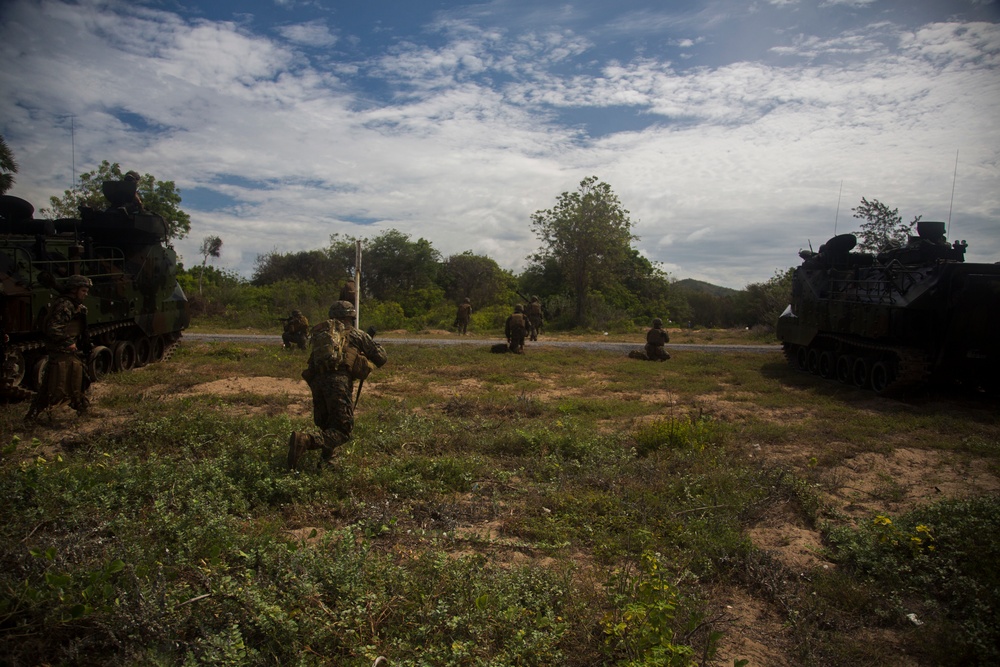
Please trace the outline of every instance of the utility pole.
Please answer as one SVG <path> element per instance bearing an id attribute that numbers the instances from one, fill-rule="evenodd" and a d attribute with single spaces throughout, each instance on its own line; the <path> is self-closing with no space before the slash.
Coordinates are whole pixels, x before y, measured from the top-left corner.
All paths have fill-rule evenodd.
<path id="1" fill-rule="evenodd" d="M 359 328 L 360 316 L 360 303 L 361 281 L 362 247 L 361 240 L 356 240 L 355 276 L 355 323 L 354 321 L 355 328 Z"/>

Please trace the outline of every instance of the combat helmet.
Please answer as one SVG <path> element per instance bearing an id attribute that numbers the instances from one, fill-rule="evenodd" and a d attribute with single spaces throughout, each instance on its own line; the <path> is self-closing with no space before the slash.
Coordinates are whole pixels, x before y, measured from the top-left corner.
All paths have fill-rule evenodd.
<path id="1" fill-rule="evenodd" d="M 328 317 L 331 319 L 352 319 L 355 317 L 356 313 L 354 305 L 347 301 L 337 301 L 329 308 Z"/>
<path id="2" fill-rule="evenodd" d="M 659 318 L 654 318 L 652 321 L 652 325 L 654 328 L 658 328 L 662 327 L 662 320 Z"/>
<path id="3" fill-rule="evenodd" d="M 291 311 L 291 316 L 294 317 L 298 317 L 301 315 L 301 311 L 296 309 Z"/>
<path id="4" fill-rule="evenodd" d="M 133 180 L 131 181 L 139 182 L 141 179 L 140 175 L 135 170 L 129 170 L 124 176 L 123 180 Z"/>
<path id="5" fill-rule="evenodd" d="M 533 295 L 530 300 L 532 302 L 537 302 L 539 301 L 539 297 L 537 295 Z"/>
<path id="6" fill-rule="evenodd" d="M 65 283 L 66 289 L 70 291 L 82 288 L 90 288 L 93 286 L 91 279 L 81 275 L 72 275 L 67 278 Z"/>
<path id="7" fill-rule="evenodd" d="M 523 307 L 521 304 L 517 304 L 514 308 L 514 312 L 517 313 L 523 313 Z"/>

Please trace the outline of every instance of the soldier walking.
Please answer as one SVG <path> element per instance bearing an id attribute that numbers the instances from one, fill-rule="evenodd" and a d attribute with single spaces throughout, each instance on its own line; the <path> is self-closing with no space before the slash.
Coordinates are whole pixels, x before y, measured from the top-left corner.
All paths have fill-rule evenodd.
<path id="1" fill-rule="evenodd" d="M 531 341 L 537 341 L 538 336 L 542 329 L 543 323 L 543 316 L 542 307 L 538 295 L 531 297 L 525 313 L 528 321 L 529 335 Z"/>
<path id="2" fill-rule="evenodd" d="M 328 312 L 329 319 L 316 325 L 310 332 L 310 357 L 308 366 L 302 375 L 309 385 L 312 395 L 314 424 L 321 430 L 319 435 L 293 431 L 289 437 L 287 462 L 289 469 L 296 469 L 303 454 L 310 450 L 321 449 L 320 469 L 331 463 L 335 448 L 350 440 L 354 424 L 354 402 L 352 396 L 355 379 L 362 383 L 372 368 L 381 368 L 387 361 L 386 351 L 369 334 L 353 326 L 356 311 L 353 304 L 345 301 L 336 301 Z"/>
<path id="3" fill-rule="evenodd" d="M 466 297 L 457 309 L 455 324 L 457 331 L 463 336 L 467 334 L 467 328 L 471 318 L 472 308 L 470 299 Z"/>

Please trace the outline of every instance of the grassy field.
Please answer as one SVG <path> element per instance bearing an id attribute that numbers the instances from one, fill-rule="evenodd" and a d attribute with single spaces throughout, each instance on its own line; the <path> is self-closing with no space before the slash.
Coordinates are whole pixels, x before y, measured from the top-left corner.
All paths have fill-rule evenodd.
<path id="1" fill-rule="evenodd" d="M 372 665 L 380 655 L 391 665 L 926 665 L 995 664 L 1000 657 L 1000 546 L 1000 427 L 995 399 L 933 391 L 894 401 L 790 371 L 779 354 L 682 352 L 665 364 L 631 361 L 618 354 L 531 345 L 525 355 L 490 355 L 486 346 L 401 346 L 385 341 L 391 361 L 367 381 L 360 399 L 354 439 L 337 451 L 334 469 L 317 472 L 312 451 L 300 473 L 284 469 L 288 432 L 311 427 L 311 401 L 299 374 L 305 355 L 262 344 L 185 342 L 169 361 L 108 378 L 94 388 L 94 415 L 80 421 L 66 408 L 56 409 L 51 423 L 24 428 L 25 405 L 0 405 L 0 531 L 0 665 Z"/>

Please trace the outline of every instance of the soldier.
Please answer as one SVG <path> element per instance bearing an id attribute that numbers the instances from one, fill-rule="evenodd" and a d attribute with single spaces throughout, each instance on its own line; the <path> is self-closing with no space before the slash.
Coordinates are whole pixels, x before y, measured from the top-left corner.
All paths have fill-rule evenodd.
<path id="1" fill-rule="evenodd" d="M 523 312 L 523 305 L 517 304 L 514 309 L 514 313 L 508 317 L 505 323 L 505 336 L 508 342 L 510 351 L 514 353 L 523 354 L 523 349 L 525 338 L 527 334 L 527 321 Z"/>
<path id="2" fill-rule="evenodd" d="M 537 338 L 542 329 L 543 319 L 542 306 L 540 302 L 539 297 L 536 295 L 531 297 L 525 313 L 528 322 L 529 336 L 531 341 L 537 341 Z"/>
<path id="3" fill-rule="evenodd" d="M 86 308 L 82 303 L 89 293 L 92 283 L 90 279 L 80 275 L 72 275 L 67 279 L 62 293 L 53 303 L 43 322 L 43 331 L 48 359 L 41 385 L 25 417 L 25 421 L 34 421 L 41 412 L 66 402 L 81 416 L 85 415 L 89 407 L 89 401 L 84 392 L 85 365 L 82 356 L 90 344 L 86 339 Z"/>
<path id="4" fill-rule="evenodd" d="M 142 200 L 138 192 L 138 188 L 141 178 L 137 171 L 129 171 L 123 176 L 123 181 L 130 183 L 134 183 L 136 188 L 132 202 L 126 205 L 126 210 L 130 213 L 144 213 L 145 211 Z"/>
<path id="5" fill-rule="evenodd" d="M 646 343 L 644 350 L 647 359 L 651 361 L 664 361 L 670 359 L 670 355 L 665 349 L 664 345 L 669 341 L 669 336 L 666 330 L 662 329 L 662 321 L 659 317 L 652 320 L 652 328 L 647 332 Z"/>
<path id="6" fill-rule="evenodd" d="M 340 291 L 339 300 L 348 302 L 353 306 L 356 302 L 356 285 L 354 279 L 348 279 Z"/>
<path id="7" fill-rule="evenodd" d="M 284 349 L 290 348 L 296 344 L 301 350 L 305 350 L 309 331 L 309 323 L 307 318 L 298 310 L 293 310 L 288 318 L 283 319 L 284 324 L 282 336 L 283 344 Z"/>
<path id="8" fill-rule="evenodd" d="M 311 352 L 308 367 L 302 374 L 312 392 L 314 423 L 322 433 L 315 435 L 293 431 L 289 437 L 287 462 L 290 469 L 295 469 L 302 455 L 308 450 L 321 449 L 320 469 L 331 463 L 334 449 L 350 439 L 354 424 L 353 382 L 357 378 L 362 384 L 373 366 L 380 369 L 386 362 L 387 356 L 382 346 L 372 340 L 369 334 L 353 326 L 355 311 L 354 304 L 339 300 L 330 307 L 328 320 L 313 327 L 310 333 Z"/>
<path id="9" fill-rule="evenodd" d="M 457 309 L 456 319 L 454 325 L 458 331 L 463 336 L 467 334 L 467 328 L 471 317 L 472 309 L 470 298 L 466 297 Z"/>

